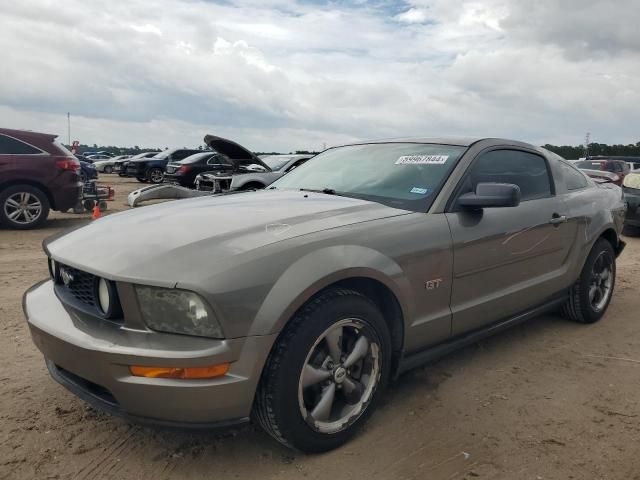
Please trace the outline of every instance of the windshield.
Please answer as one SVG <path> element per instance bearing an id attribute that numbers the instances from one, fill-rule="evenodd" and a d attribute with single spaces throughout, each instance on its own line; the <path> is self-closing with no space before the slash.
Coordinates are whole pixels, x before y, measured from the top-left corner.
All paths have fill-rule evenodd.
<path id="1" fill-rule="evenodd" d="M 466 151 L 466 147 L 434 144 L 399 143 L 385 143 L 348 146 L 330 149 L 311 159 L 272 184 L 272 188 L 283 189 L 301 189 L 323 191 L 378 202 L 396 208 L 415 211 L 427 211 L 436 194 L 462 154 Z"/>
<path id="2" fill-rule="evenodd" d="M 273 170 L 271 171 L 278 171 L 284 167 L 293 157 L 285 155 L 274 155 L 270 156 L 267 156 L 259 158 Z"/>

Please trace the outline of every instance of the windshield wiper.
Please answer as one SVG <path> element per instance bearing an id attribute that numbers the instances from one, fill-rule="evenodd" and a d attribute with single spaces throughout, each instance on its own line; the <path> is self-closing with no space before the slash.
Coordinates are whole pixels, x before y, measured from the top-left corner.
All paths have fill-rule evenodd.
<path id="1" fill-rule="evenodd" d="M 298 190 L 303 191 L 319 193 L 322 193 L 330 195 L 339 195 L 334 189 L 328 188 L 324 188 L 319 190 L 315 189 L 311 189 L 301 188 Z"/>

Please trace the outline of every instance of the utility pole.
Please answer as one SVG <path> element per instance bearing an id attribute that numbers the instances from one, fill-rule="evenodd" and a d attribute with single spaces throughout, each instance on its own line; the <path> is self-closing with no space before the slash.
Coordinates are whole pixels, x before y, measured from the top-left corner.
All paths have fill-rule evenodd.
<path id="1" fill-rule="evenodd" d="M 585 158 L 587 158 L 589 157 L 589 153 L 590 135 L 591 135 L 590 132 L 587 132 L 585 136 L 585 141 L 584 145 L 585 153 Z"/>
<path id="2" fill-rule="evenodd" d="M 70 112 L 67 112 L 67 116 L 68 130 L 68 144 L 70 147 L 71 143 L 70 128 Z"/>

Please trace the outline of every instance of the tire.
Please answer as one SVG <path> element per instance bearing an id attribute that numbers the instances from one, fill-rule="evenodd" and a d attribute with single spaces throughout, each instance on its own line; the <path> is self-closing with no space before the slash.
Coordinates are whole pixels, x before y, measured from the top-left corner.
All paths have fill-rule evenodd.
<path id="1" fill-rule="evenodd" d="M 298 311 L 280 335 L 265 365 L 256 395 L 253 415 L 264 430 L 282 444 L 306 453 L 316 453 L 334 449 L 348 441 L 365 422 L 374 409 L 388 380 L 391 361 L 391 347 L 389 331 L 381 313 L 371 300 L 354 291 L 341 289 L 331 289 L 312 299 Z M 334 408 L 325 409 L 329 398 Z M 331 342 L 336 348 L 328 350 Z M 355 363 L 349 359 L 359 357 Z"/>
<path id="2" fill-rule="evenodd" d="M 596 242 L 588 256 L 580 276 L 569 292 L 569 298 L 563 308 L 563 313 L 568 319 L 585 324 L 593 323 L 601 319 L 610 304 L 615 285 L 616 268 L 615 255 L 612 245 L 606 240 L 601 238 Z"/>
<path id="3" fill-rule="evenodd" d="M 164 173 L 162 169 L 158 168 L 152 168 L 148 170 L 146 178 L 147 178 L 149 182 L 155 184 L 159 184 L 163 182 L 164 180 Z"/>
<path id="4" fill-rule="evenodd" d="M 96 204 L 94 200 L 90 199 L 87 199 L 83 201 L 83 206 L 86 211 L 91 211 L 94 209 L 95 205 Z"/>
<path id="5" fill-rule="evenodd" d="M 142 183 L 147 183 L 148 181 L 148 179 L 143 177 L 136 177 L 137 180 Z"/>
<path id="6" fill-rule="evenodd" d="M 36 187 L 30 185 L 22 184 L 12 186 L 5 189 L 0 192 L 0 224 L 8 228 L 23 230 L 40 227 L 46 220 L 50 210 L 49 200 L 44 192 Z"/>
<path id="7" fill-rule="evenodd" d="M 109 165 L 108 165 L 104 167 L 103 171 L 104 173 L 109 174 L 113 173 L 113 167 Z"/>
<path id="8" fill-rule="evenodd" d="M 98 202 L 98 205 L 100 212 L 103 212 L 107 210 L 108 209 L 108 205 L 106 201 L 102 200 Z"/>

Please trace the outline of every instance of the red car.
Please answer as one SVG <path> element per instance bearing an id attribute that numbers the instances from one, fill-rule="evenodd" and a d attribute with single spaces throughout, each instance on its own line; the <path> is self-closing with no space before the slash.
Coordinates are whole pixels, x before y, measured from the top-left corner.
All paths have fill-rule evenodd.
<path id="1" fill-rule="evenodd" d="M 56 141 L 56 135 L 19 130 L 0 128 L 0 226 L 16 229 L 27 229 L 37 227 L 43 224 L 47 218 L 50 210 L 66 211 L 75 205 L 81 195 L 82 186 L 79 173 L 80 163 L 64 146 Z"/>
<path id="2" fill-rule="evenodd" d="M 609 172 L 616 176 L 610 180 L 620 187 L 624 178 L 630 171 L 630 167 L 625 161 L 621 160 L 610 159 L 605 157 L 593 157 L 586 160 L 578 162 L 573 165 L 580 169 L 587 171 L 586 173 L 591 176 L 588 172 L 590 169 L 592 171 L 597 170 Z"/>

